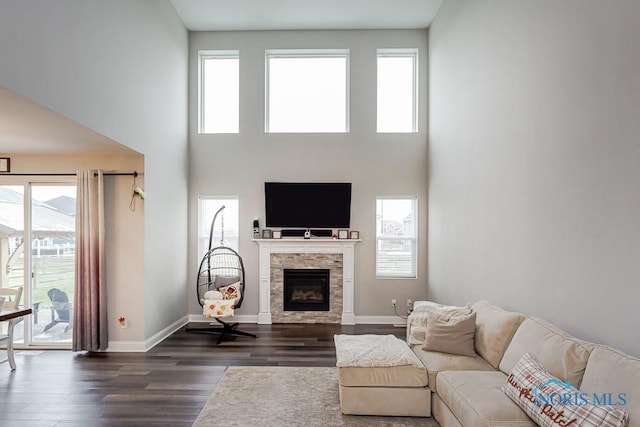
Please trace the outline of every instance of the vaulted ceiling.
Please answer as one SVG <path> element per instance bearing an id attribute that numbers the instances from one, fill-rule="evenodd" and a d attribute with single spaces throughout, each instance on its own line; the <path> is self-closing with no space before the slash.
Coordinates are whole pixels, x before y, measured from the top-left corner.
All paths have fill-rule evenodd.
<path id="1" fill-rule="evenodd" d="M 413 29 L 429 27 L 443 0 L 232 0 L 170 0 L 188 29 L 194 31 L 272 30 L 325 30 L 348 29 Z"/>
<path id="2" fill-rule="evenodd" d="M 134 151 L 110 139 L 55 112 L 41 106 L 28 99 L 6 89 L 0 86 L 0 152 L 4 153 L 27 154 L 42 154 L 92 152 L 110 153 L 108 152 L 134 153 Z"/>
<path id="3" fill-rule="evenodd" d="M 443 0 L 224 0 L 169 0 L 188 29 L 194 31 L 271 30 L 326 30 L 349 29 L 405 29 L 428 28 Z M 75 122 L 0 86 L 0 153 L 32 154 L 84 152 L 134 152 L 126 147 Z"/>

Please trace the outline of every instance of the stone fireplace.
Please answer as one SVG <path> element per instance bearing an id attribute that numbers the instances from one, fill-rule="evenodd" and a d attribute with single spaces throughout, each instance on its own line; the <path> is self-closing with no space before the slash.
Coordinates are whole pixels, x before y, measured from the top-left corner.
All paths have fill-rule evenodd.
<path id="1" fill-rule="evenodd" d="M 341 254 L 329 254 L 301 253 L 291 254 L 271 253 L 270 260 L 271 279 L 270 284 L 270 301 L 272 322 L 277 323 L 340 323 L 343 309 L 343 260 Z M 301 309 L 287 310 L 285 303 L 287 291 L 285 281 L 285 277 L 290 271 L 311 273 L 321 271 L 327 273 L 327 281 L 328 299 L 327 310 L 309 310 Z"/>
<path id="2" fill-rule="evenodd" d="M 258 317 L 258 324 L 285 323 L 330 323 L 355 324 L 355 317 L 353 312 L 354 300 L 354 248 L 358 240 L 306 239 L 255 239 L 260 246 L 260 310 Z M 319 310 L 316 305 L 314 309 L 295 307 L 291 310 L 284 303 L 286 294 L 284 278 L 286 270 L 305 271 L 323 270 L 328 271 L 328 309 Z M 306 292 L 313 297 L 319 286 L 314 285 L 306 289 L 300 289 L 299 295 Z"/>

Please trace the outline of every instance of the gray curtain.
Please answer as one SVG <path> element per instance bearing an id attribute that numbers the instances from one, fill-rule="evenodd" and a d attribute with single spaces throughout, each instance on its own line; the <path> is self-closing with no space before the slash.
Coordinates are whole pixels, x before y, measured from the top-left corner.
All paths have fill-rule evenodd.
<path id="1" fill-rule="evenodd" d="M 74 299 L 72 351 L 94 351 L 105 350 L 108 346 L 107 307 L 106 285 L 104 279 L 104 206 L 103 175 L 101 171 L 77 171 L 76 244 L 75 293 Z"/>

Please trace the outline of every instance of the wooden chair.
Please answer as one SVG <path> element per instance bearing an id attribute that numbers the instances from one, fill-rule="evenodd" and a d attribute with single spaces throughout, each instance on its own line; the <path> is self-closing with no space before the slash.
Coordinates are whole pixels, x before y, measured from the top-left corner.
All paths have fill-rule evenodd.
<path id="1" fill-rule="evenodd" d="M 0 297 L 4 297 L 5 299 L 3 306 L 3 310 L 17 310 L 20 305 L 23 292 L 23 286 L 11 288 L 0 288 Z M 37 314 L 39 307 L 40 302 L 33 302 L 34 323 L 37 323 L 38 318 Z M 15 322 L 16 325 L 23 321 L 23 317 L 19 317 Z M 4 330 L 4 328 L 0 328 L 0 331 Z"/>
<path id="2" fill-rule="evenodd" d="M 14 310 L 18 309 L 23 291 L 23 286 L 11 288 L 0 288 L 0 297 L 4 297 L 5 299 L 3 307 L 3 310 Z"/>
<path id="3" fill-rule="evenodd" d="M 0 297 L 4 297 L 4 303 L 2 306 L 2 310 L 16 310 L 18 309 L 23 291 L 23 287 L 21 285 L 20 287 L 8 288 L 0 288 Z M 8 339 L 6 324 L 5 322 L 1 322 L 2 324 L 0 328 L 0 342 L 4 341 Z M 15 368 L 14 363 L 11 365 L 14 370 Z"/>

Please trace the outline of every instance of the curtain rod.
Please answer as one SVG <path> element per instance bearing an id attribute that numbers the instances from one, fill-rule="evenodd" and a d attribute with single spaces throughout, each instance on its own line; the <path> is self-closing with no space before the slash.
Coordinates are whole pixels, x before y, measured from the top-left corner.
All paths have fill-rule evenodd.
<path id="1" fill-rule="evenodd" d="M 0 176 L 76 176 L 76 173 L 9 173 L 7 174 L 0 174 Z M 136 177 L 139 175 L 137 171 L 132 172 L 120 173 L 103 173 L 104 176 L 131 176 Z M 93 174 L 96 175 L 98 174 Z"/>

